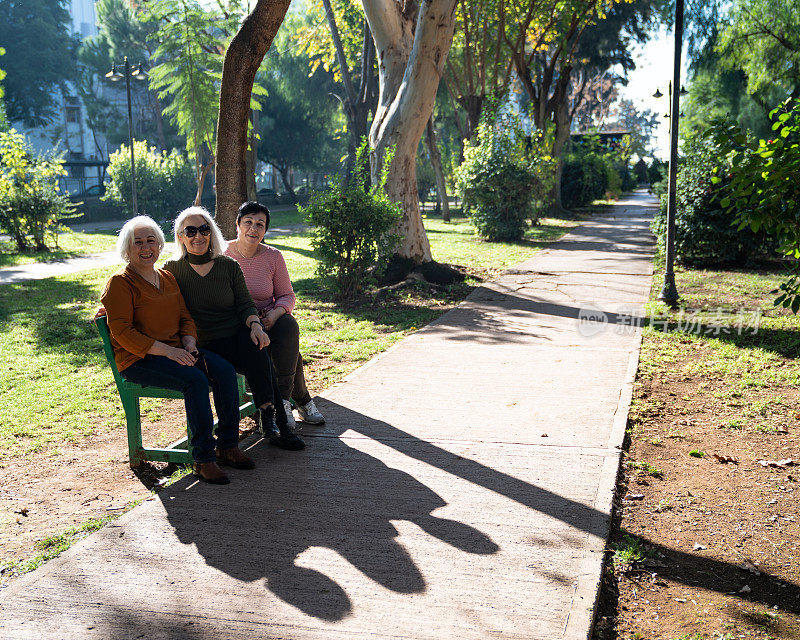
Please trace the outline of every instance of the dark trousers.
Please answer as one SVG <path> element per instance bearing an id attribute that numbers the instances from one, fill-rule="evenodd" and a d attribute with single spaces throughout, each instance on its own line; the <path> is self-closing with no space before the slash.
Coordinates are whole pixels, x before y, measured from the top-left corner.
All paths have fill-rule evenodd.
<path id="1" fill-rule="evenodd" d="M 292 399 L 298 404 L 304 405 L 311 400 L 304 377 L 302 356 L 299 352 L 299 328 L 296 320 L 291 314 L 284 314 L 276 322 L 271 329 L 267 332 L 270 339 L 269 351 L 276 371 L 278 388 L 282 399 Z"/>
<path id="2" fill-rule="evenodd" d="M 131 382 L 147 386 L 155 386 L 181 391 L 184 396 L 189 436 L 189 449 L 192 459 L 199 463 L 215 461 L 213 419 L 209 397 L 209 385 L 211 387 L 219 420 L 216 432 L 216 446 L 225 449 L 238 446 L 239 424 L 239 397 L 236 373 L 233 367 L 227 360 L 205 350 L 201 350 L 208 368 L 210 379 L 196 366 L 184 366 L 164 356 L 147 355 L 121 372 L 122 377 Z"/>
<path id="3" fill-rule="evenodd" d="M 221 356 L 233 365 L 236 371 L 245 376 L 253 396 L 254 403 L 257 407 L 262 408 L 269 403 L 275 407 L 276 424 L 280 427 L 287 425 L 287 420 L 271 359 L 266 349 L 259 349 L 250 338 L 250 331 L 243 325 L 236 334 L 229 337 L 212 340 L 204 343 L 204 348 Z"/>

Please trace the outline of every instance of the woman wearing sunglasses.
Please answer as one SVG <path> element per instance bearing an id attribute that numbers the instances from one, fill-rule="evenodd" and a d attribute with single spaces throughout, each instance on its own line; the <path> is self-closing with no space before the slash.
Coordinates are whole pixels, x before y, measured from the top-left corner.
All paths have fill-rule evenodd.
<path id="1" fill-rule="evenodd" d="M 189 311 L 196 324 L 199 344 L 204 348 L 225 358 L 247 379 L 255 404 L 259 407 L 262 432 L 278 447 L 291 450 L 302 450 L 305 445 L 302 439 L 294 433 L 288 422 L 268 352 L 269 340 L 247 288 L 242 271 L 237 262 L 223 254 L 225 243 L 221 233 L 208 211 L 201 207 L 190 207 L 179 214 L 174 223 L 174 231 L 177 247 L 174 257 L 163 267 L 174 275 Z"/>
<path id="2" fill-rule="evenodd" d="M 201 480 L 216 484 L 227 484 L 229 479 L 216 462 L 241 469 L 253 469 L 255 463 L 239 450 L 239 394 L 235 371 L 229 362 L 213 353 L 198 349 L 196 327 L 187 309 L 174 277 L 167 271 L 154 267 L 164 246 L 164 236 L 159 226 L 148 216 L 137 216 L 126 222 L 119 234 L 117 249 L 127 266 L 109 279 L 101 298 L 108 323 L 116 363 L 122 377 L 132 382 L 183 391 L 189 435 L 189 451 L 195 463 L 194 472 Z M 213 417 L 209 400 L 209 384 L 212 388 L 219 421 L 216 436 L 213 432 Z"/>

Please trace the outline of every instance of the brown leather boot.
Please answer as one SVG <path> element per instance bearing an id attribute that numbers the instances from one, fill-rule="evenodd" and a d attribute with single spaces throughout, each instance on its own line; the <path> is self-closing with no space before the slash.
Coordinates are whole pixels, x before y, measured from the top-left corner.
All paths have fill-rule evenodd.
<path id="1" fill-rule="evenodd" d="M 226 449 L 216 449 L 216 455 L 218 464 L 222 465 L 226 465 L 236 469 L 252 469 L 256 466 L 253 460 L 245 455 L 238 447 L 234 447 Z"/>
<path id="2" fill-rule="evenodd" d="M 206 462 L 204 463 L 195 463 L 194 468 L 194 473 L 201 481 L 213 484 L 228 484 L 230 481 L 228 477 L 219 467 L 216 462 Z"/>

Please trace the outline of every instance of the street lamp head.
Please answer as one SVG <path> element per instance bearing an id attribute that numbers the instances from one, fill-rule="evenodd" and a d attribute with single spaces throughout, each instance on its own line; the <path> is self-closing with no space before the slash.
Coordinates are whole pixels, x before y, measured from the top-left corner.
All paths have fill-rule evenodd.
<path id="1" fill-rule="evenodd" d="M 143 65 L 140 61 L 140 63 L 132 69 L 131 73 L 134 78 L 138 80 L 145 80 L 149 78 L 149 74 L 143 69 Z"/>
<path id="2" fill-rule="evenodd" d="M 657 99 L 663 97 L 663 95 L 658 88 L 657 88 L 656 92 L 653 95 L 653 97 Z"/>
<path id="3" fill-rule="evenodd" d="M 105 77 L 112 82 L 116 82 L 124 78 L 124 74 L 120 73 L 117 69 L 116 64 L 112 64 L 112 70 L 106 74 L 105 73 Z"/>
<path id="4" fill-rule="evenodd" d="M 684 88 L 686 87 L 681 86 L 681 88 L 679 94 L 682 98 L 690 93 Z"/>

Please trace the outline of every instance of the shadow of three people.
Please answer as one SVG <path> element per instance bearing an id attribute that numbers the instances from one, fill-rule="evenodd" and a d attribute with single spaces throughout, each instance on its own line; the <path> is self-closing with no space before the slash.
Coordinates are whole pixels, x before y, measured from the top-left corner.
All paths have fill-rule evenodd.
<path id="1" fill-rule="evenodd" d="M 328 423 L 324 428 L 306 427 L 308 449 L 298 453 L 281 451 L 259 443 L 249 452 L 259 463 L 255 471 L 233 472 L 232 483 L 224 487 L 197 486 L 195 491 L 165 492 L 159 494 L 180 542 L 194 544 L 207 563 L 236 579 L 251 582 L 266 578 L 266 586 L 273 594 L 311 616 L 330 621 L 340 620 L 352 611 L 352 604 L 345 590 L 334 578 L 320 570 L 299 566 L 298 557 L 309 549 L 321 547 L 334 551 L 373 581 L 397 593 L 421 593 L 427 588 L 422 572 L 404 546 L 397 541 L 398 532 L 391 521 L 407 520 L 432 536 L 468 554 L 493 554 L 500 548 L 484 533 L 465 523 L 432 515 L 434 511 L 447 505 L 444 499 L 409 473 L 390 467 L 379 459 L 356 448 L 340 437 L 352 425 L 361 433 L 384 433 L 391 437 L 400 430 L 334 404 L 322 402 Z"/>

